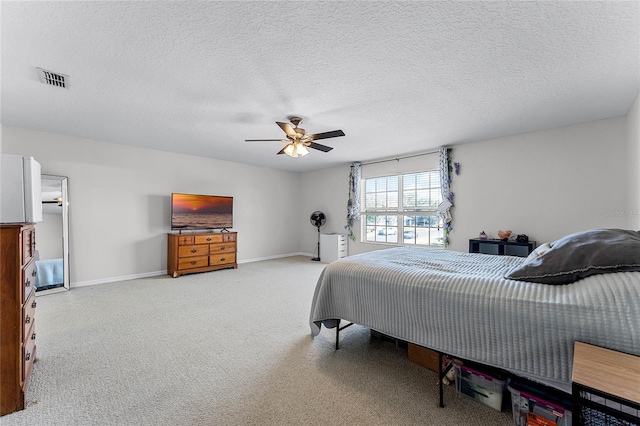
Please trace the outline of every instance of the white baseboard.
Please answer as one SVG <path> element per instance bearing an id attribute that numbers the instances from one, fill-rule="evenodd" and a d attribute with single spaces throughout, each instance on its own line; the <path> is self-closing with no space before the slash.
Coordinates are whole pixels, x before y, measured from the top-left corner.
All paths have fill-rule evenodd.
<path id="1" fill-rule="evenodd" d="M 71 288 L 77 287 L 81 287 L 114 282 L 125 281 L 142 278 L 157 276 L 166 275 L 168 271 L 164 270 L 163 271 L 147 272 L 148 273 L 135 274 L 124 276 L 115 277 L 84 281 L 80 282 L 72 282 L 70 285 Z"/>
<path id="2" fill-rule="evenodd" d="M 240 260 L 239 259 L 238 264 L 255 262 L 269 260 L 295 256 L 311 256 L 313 255 L 309 253 L 296 252 L 298 253 L 291 253 L 271 256 L 248 259 Z"/>
<path id="3" fill-rule="evenodd" d="M 73 282 L 70 284 L 70 288 L 89 286 L 94 285 L 115 282 L 126 281 L 136 279 L 158 276 L 167 275 L 166 269 L 161 271 L 149 272 L 145 273 L 122 276 L 77 282 Z M 296 253 L 291 253 L 279 255 L 256 258 L 240 260 L 236 263 L 241 264 L 276 259 L 295 256 L 314 256 L 310 253 L 305 253 L 300 252 Z"/>

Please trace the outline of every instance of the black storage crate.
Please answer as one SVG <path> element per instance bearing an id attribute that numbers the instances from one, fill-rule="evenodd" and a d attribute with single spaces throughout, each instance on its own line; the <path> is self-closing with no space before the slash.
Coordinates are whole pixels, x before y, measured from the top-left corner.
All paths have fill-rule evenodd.
<path id="1" fill-rule="evenodd" d="M 579 405 L 579 412 L 576 413 L 578 425 L 593 426 L 640 426 L 640 411 L 634 403 L 628 404 L 623 400 L 617 398 L 613 398 L 609 395 L 593 390 L 586 390 L 582 388 L 578 391 Z"/>

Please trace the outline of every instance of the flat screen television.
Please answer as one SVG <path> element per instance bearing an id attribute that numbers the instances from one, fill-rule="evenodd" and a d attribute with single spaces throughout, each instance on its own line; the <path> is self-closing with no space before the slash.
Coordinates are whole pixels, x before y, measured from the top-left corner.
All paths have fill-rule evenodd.
<path id="1" fill-rule="evenodd" d="M 233 227 L 233 197 L 227 196 L 220 196 L 189 194 L 173 193 L 171 197 L 171 230 L 201 230 L 224 229 Z"/>

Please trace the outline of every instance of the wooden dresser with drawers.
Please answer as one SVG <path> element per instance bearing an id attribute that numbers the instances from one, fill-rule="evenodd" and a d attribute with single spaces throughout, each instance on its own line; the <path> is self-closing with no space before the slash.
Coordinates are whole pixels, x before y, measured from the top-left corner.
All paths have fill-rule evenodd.
<path id="1" fill-rule="evenodd" d="M 175 278 L 184 274 L 210 271 L 229 268 L 237 268 L 236 254 L 237 250 L 237 232 L 218 232 L 216 233 L 168 234 L 168 248 L 167 273 Z"/>
<path id="2" fill-rule="evenodd" d="M 35 310 L 36 306 L 35 295 L 36 272 L 35 253 L 35 227 L 31 224 L 0 225 L 0 395 L 0 416 L 24 409 L 26 404 L 26 394 L 31 373 L 36 354 Z"/>

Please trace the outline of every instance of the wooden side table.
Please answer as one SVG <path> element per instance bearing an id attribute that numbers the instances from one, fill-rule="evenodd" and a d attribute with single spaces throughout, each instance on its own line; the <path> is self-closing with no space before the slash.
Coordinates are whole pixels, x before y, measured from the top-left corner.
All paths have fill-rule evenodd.
<path id="1" fill-rule="evenodd" d="M 640 357 L 580 342 L 575 342 L 574 349 L 572 384 L 573 412 L 573 425 L 640 425 Z"/>

